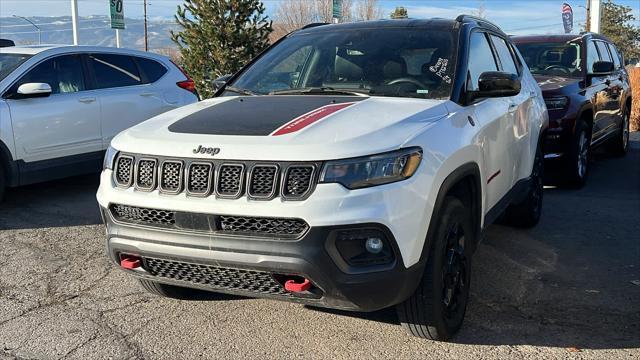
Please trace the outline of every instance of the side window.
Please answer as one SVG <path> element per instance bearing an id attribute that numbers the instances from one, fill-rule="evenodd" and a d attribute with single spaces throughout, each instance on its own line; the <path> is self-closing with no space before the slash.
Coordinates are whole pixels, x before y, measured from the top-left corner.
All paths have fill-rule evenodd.
<path id="1" fill-rule="evenodd" d="M 621 62 L 620 57 L 614 45 L 612 44 L 607 43 L 607 45 L 613 58 L 613 62 L 616 69 L 619 69 L 621 66 Z"/>
<path id="2" fill-rule="evenodd" d="M 606 43 L 601 41 L 596 41 L 596 45 L 599 51 L 601 60 L 603 61 L 607 61 L 611 62 L 613 61 L 608 51 Z"/>
<path id="3" fill-rule="evenodd" d="M 502 71 L 518 75 L 518 70 L 513 58 L 512 54 L 505 40 L 495 35 L 491 35 L 491 38 L 497 52 L 499 58 L 502 65 Z"/>
<path id="4" fill-rule="evenodd" d="M 593 67 L 593 65 L 595 62 L 600 60 L 595 44 L 593 41 L 588 41 L 587 48 L 587 72 L 591 74 Z"/>
<path id="5" fill-rule="evenodd" d="M 16 90 L 21 85 L 27 83 L 46 83 L 50 85 L 52 90 L 52 94 L 56 94 L 71 93 L 85 90 L 84 75 L 83 75 L 81 58 L 77 55 L 63 55 L 44 61 L 31 70 L 14 86 Z"/>
<path id="6" fill-rule="evenodd" d="M 139 66 L 146 76 L 147 83 L 153 83 L 160 79 L 167 71 L 165 67 L 157 61 L 145 58 L 137 57 L 135 59 Z"/>
<path id="7" fill-rule="evenodd" d="M 478 90 L 478 81 L 481 74 L 488 71 L 498 71 L 494 56 L 485 33 L 479 32 L 473 32 L 470 38 L 470 46 L 467 79 L 467 89 L 473 91 Z"/>
<path id="8" fill-rule="evenodd" d="M 110 54 L 90 54 L 89 59 L 90 63 L 94 70 L 96 85 L 98 89 L 138 85 L 142 84 L 141 78 L 137 67 L 133 60 L 130 56 Z"/>

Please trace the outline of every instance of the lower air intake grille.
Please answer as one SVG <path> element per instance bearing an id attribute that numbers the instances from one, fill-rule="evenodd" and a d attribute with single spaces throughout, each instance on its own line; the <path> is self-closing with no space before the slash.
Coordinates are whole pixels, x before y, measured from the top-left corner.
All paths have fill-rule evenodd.
<path id="1" fill-rule="evenodd" d="M 222 289 L 265 294 L 289 296 L 290 294 L 272 277 L 270 273 L 260 271 L 226 268 L 201 264 L 194 264 L 175 261 L 151 258 L 144 258 L 144 269 L 150 274 L 154 276 L 193 283 L 208 286 L 214 289 Z"/>
<path id="2" fill-rule="evenodd" d="M 284 239 L 297 239 L 307 232 L 309 226 L 304 220 L 295 218 L 271 218 L 236 216 L 202 214 L 145 208 L 125 205 L 113 204 L 109 207 L 114 220 L 124 223 L 182 230 L 229 235 L 240 235 L 256 237 L 278 237 Z M 211 229 L 211 224 L 215 224 L 215 230 Z"/>
<path id="3" fill-rule="evenodd" d="M 282 236 L 290 236 L 297 237 L 303 234 L 307 231 L 308 227 L 307 223 L 303 220 L 299 219 L 264 218 L 233 216 L 227 216 L 221 215 L 219 217 L 220 229 L 225 232 L 231 233 L 252 234 L 268 234 Z"/>
<path id="4" fill-rule="evenodd" d="M 129 223 L 160 226 L 165 227 L 171 226 L 175 224 L 175 212 L 169 211 L 145 208 L 135 207 L 123 205 L 115 205 L 111 205 L 111 211 L 116 220 Z"/>

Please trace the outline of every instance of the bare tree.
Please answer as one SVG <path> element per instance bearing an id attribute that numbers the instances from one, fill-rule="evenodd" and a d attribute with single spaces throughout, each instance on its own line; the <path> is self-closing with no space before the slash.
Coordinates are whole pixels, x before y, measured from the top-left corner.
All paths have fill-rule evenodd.
<path id="1" fill-rule="evenodd" d="M 479 5 L 477 10 L 475 12 L 474 10 L 474 15 L 480 18 L 486 18 L 486 6 L 484 1 L 479 1 Z"/>
<path id="2" fill-rule="evenodd" d="M 272 33 L 272 37 L 276 39 L 292 31 L 300 28 L 311 23 L 320 22 L 324 22 L 328 23 L 332 22 L 332 0 L 282 0 L 276 10 L 275 15 L 274 33 Z M 347 22 L 352 20 L 352 0 L 342 0 L 342 22 Z"/>
<path id="3" fill-rule="evenodd" d="M 328 23 L 332 22 L 333 18 L 332 12 L 333 8 L 333 0 L 315 0 L 317 10 L 320 22 L 324 22 Z M 341 22 L 348 22 L 352 21 L 352 0 L 342 0 L 342 15 Z M 309 1 L 307 0 L 301 0 L 304 1 Z"/>
<path id="4" fill-rule="evenodd" d="M 383 9 L 380 6 L 378 0 L 359 0 L 356 4 L 354 16 L 354 19 L 359 21 L 380 19 L 384 17 Z"/>

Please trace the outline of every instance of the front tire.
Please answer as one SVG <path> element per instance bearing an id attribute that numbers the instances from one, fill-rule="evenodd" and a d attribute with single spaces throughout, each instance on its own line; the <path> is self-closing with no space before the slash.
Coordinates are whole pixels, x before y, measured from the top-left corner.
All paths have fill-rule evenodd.
<path id="1" fill-rule="evenodd" d="M 526 228 L 530 228 L 536 225 L 539 221 L 541 216 L 543 196 L 544 178 L 543 172 L 544 168 L 544 161 L 540 147 L 537 148 L 530 180 L 530 187 L 526 198 L 519 203 L 510 205 L 506 212 L 506 218 L 509 224 L 517 227 Z"/>
<path id="2" fill-rule="evenodd" d="M 4 197 L 6 186 L 6 175 L 3 166 L 3 165 L 0 161 L 0 202 L 2 202 Z"/>
<path id="3" fill-rule="evenodd" d="M 447 196 L 441 214 L 437 219 L 435 235 L 431 241 L 431 246 L 423 278 L 414 293 L 402 303 L 396 306 L 399 319 L 403 327 L 411 334 L 418 337 L 434 340 L 445 341 L 451 338 L 461 327 L 465 314 L 468 301 L 471 273 L 471 254 L 470 249 L 474 236 L 472 221 L 469 211 L 458 198 Z"/>

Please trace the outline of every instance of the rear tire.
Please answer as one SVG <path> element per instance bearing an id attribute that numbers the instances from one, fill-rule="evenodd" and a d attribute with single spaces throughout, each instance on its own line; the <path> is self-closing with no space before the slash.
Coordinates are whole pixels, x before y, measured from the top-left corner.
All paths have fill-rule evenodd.
<path id="1" fill-rule="evenodd" d="M 629 138 L 630 116 L 630 109 L 625 106 L 622 117 L 622 126 L 619 133 L 616 137 L 611 144 L 611 151 L 614 155 L 622 157 L 627 153 L 628 147 Z"/>
<path id="2" fill-rule="evenodd" d="M 185 300 L 203 299 L 212 296 L 212 293 L 200 290 L 177 286 L 166 284 L 144 279 L 138 279 L 139 282 L 144 289 L 148 292 L 155 295 L 169 298 Z"/>
<path id="3" fill-rule="evenodd" d="M 396 306 L 399 320 L 404 328 L 412 335 L 422 338 L 441 341 L 445 341 L 449 339 L 458 331 L 462 324 L 468 303 L 471 272 L 471 243 L 474 239 L 474 232 L 470 212 L 458 198 L 447 196 L 444 201 L 444 207 L 437 219 L 435 235 L 431 241 L 431 246 L 423 277 L 415 292 L 404 302 Z"/>
<path id="4" fill-rule="evenodd" d="M 575 134 L 569 153 L 567 168 L 566 183 L 569 187 L 580 188 L 585 185 L 589 169 L 590 147 L 590 142 L 591 138 L 589 128 L 583 121 L 579 121 L 576 125 L 576 129 Z"/>
<path id="5" fill-rule="evenodd" d="M 517 227 L 530 228 L 536 225 L 540 220 L 542 208 L 544 180 L 544 161 L 540 147 L 539 145 L 535 155 L 531 178 L 531 185 L 526 198 L 520 203 L 510 205 L 506 212 L 506 218 L 509 224 Z"/>

